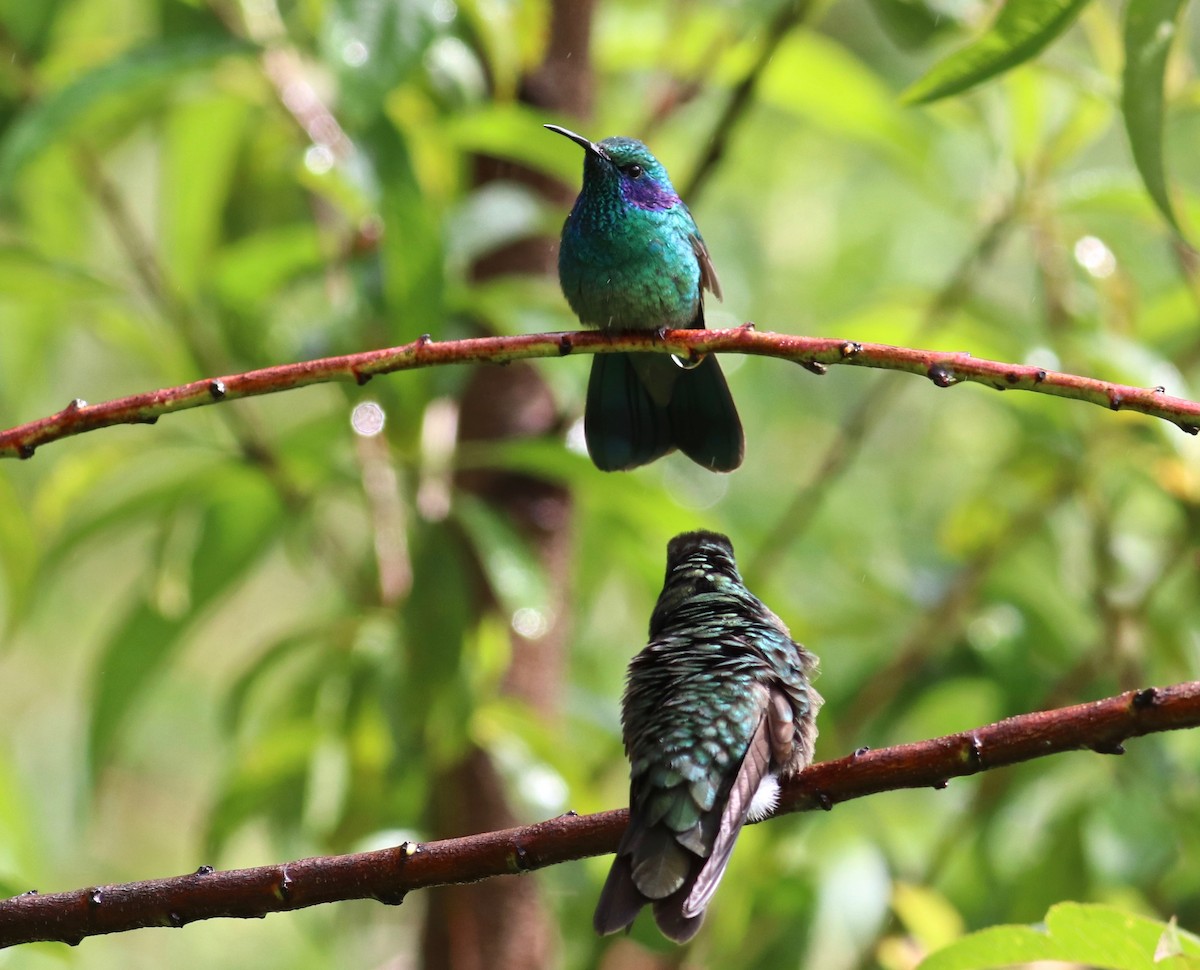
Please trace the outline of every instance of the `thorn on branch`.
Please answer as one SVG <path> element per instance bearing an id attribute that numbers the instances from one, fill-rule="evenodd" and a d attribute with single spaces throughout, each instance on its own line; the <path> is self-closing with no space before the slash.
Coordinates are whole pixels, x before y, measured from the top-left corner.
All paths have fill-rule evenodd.
<path id="1" fill-rule="evenodd" d="M 799 361 L 800 365 L 805 369 L 818 376 L 823 376 L 827 374 L 828 368 L 825 364 L 815 361 Z"/>
<path id="2" fill-rule="evenodd" d="M 1186 433 L 1194 436 L 1200 433 L 1200 426 L 1181 423 L 1177 423 L 1179 428 Z"/>
<path id="3" fill-rule="evenodd" d="M 948 786 L 948 779 L 941 779 L 933 784 L 933 790 L 945 790 Z"/>
<path id="4" fill-rule="evenodd" d="M 1093 743 L 1089 746 L 1091 750 L 1099 754 L 1112 755 L 1122 755 L 1126 752 L 1122 742 L 1118 741 L 1098 741 Z"/>

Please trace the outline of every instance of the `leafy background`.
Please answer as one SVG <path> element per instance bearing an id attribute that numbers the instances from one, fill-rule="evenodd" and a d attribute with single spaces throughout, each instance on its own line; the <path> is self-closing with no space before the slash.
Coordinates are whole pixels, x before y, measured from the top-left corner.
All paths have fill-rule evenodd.
<path id="1" fill-rule="evenodd" d="M 669 536 L 700 525 L 730 533 L 750 584 L 823 659 L 820 757 L 962 729 L 1013 714 L 1198 677 L 1198 444 L 1165 423 L 1044 398 L 836 369 L 823 379 L 776 360 L 724 359 L 748 434 L 746 465 L 733 476 L 709 476 L 677 456 L 630 475 L 600 475 L 578 449 L 586 359 L 501 370 L 443 369 L 214 407 L 66 441 L 0 469 L 0 893 L 59 889 L 331 853 L 625 803 L 617 708 L 626 661 L 642 644 Z M 709 322 L 967 351 L 1195 395 L 1200 369 L 1200 265 L 1183 237 L 1200 214 L 1199 32 L 1180 2 L 957 2 L 691 3 L 351 0 L 49 0 L 0 6 L 0 425 L 16 425 L 64 406 L 256 367 L 434 336 L 574 327 L 549 268 L 579 154 L 540 123 L 645 137 L 671 170 L 705 233 L 727 292 Z M 1153 937 L 1142 916 L 1200 928 L 1200 738 L 1185 733 L 1133 741 L 1125 758 L 1071 755 L 952 783 L 948 790 L 893 793 L 747 830 L 698 942 L 676 952 L 643 919 L 629 940 L 595 940 L 589 918 L 608 860 L 595 859 L 484 887 L 511 926 L 480 926 L 472 890 L 415 895 L 397 909 L 356 902 L 247 923 L 223 921 L 0 953 L 0 966 L 469 966 L 469 933 L 498 966 L 910 966 L 967 930 L 1038 921 L 1064 900 L 1115 906 L 1058 911 L 1060 919 Z M 367 400 L 384 409 L 385 434 L 356 436 L 350 411 Z M 590 48 L 565 48 L 560 24 L 591 25 Z M 532 413 L 521 437 L 485 418 Z M 576 59 L 563 84 L 545 83 L 570 55 Z"/>

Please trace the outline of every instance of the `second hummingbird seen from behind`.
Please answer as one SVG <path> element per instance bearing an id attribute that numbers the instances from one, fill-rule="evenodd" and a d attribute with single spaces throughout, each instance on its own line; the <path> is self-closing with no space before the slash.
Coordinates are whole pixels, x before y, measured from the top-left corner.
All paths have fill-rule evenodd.
<path id="1" fill-rule="evenodd" d="M 703 239 L 686 205 L 675 192 L 666 170 L 642 142 L 619 136 L 596 143 L 563 127 L 545 126 L 581 145 L 585 153 L 582 189 L 563 227 L 558 267 L 561 285 L 570 306 L 583 324 L 609 330 L 704 329 L 703 289 L 721 298 L 720 284 Z M 741 464 L 744 451 L 743 432 L 736 408 L 716 358 L 710 355 L 691 367 L 665 353 L 596 354 L 589 379 L 585 413 L 585 438 L 592 461 L 603 471 L 628 470 L 651 462 L 677 448 L 704 468 L 730 472 Z"/>
<path id="2" fill-rule="evenodd" d="M 811 763 L 817 730 L 814 720 L 823 700 L 810 685 L 817 659 L 793 639 L 781 620 L 747 589 L 739 575 L 729 538 L 713 532 L 689 532 L 675 537 L 668 545 L 665 583 L 650 620 L 650 642 L 630 663 L 622 710 L 623 739 L 631 765 L 629 821 L 595 911 L 594 927 L 601 935 L 627 928 L 644 906 L 651 905 L 658 926 L 667 937 L 681 943 L 695 935 L 725 870 L 744 823 L 772 814 L 779 792 L 778 778 L 795 774 Z"/>

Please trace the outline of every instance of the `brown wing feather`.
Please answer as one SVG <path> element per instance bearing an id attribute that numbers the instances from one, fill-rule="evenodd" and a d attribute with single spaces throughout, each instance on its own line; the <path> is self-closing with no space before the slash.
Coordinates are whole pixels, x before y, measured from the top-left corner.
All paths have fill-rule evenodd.
<path id="1" fill-rule="evenodd" d="M 771 757 L 771 742 L 767 716 L 765 710 L 752 738 L 729 794 L 709 857 L 699 872 L 682 907 L 682 915 L 686 918 L 701 916 L 715 892 L 730 858 L 734 845 L 747 817 L 752 800 L 769 768 Z"/>
<path id="2" fill-rule="evenodd" d="M 699 263 L 701 276 L 700 277 L 701 288 L 709 290 L 718 300 L 722 300 L 723 296 L 719 279 L 704 241 L 698 234 L 694 234 L 690 236 L 691 244 Z"/>

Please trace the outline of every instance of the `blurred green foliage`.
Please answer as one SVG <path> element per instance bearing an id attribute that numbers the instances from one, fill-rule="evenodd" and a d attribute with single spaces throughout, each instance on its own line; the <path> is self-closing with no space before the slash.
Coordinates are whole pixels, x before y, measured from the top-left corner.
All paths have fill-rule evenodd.
<path id="1" fill-rule="evenodd" d="M 1199 676 L 1199 446 L 1166 423 L 1045 398 L 836 368 L 823 379 L 774 360 L 724 361 L 747 431 L 747 463 L 732 477 L 712 476 L 675 457 L 629 475 L 602 475 L 560 439 L 448 452 L 443 405 L 463 388 L 466 370 L 440 369 L 223 405 L 75 438 L 0 468 L 0 892 L 47 891 L 419 839 L 432 777 L 472 742 L 493 755 L 526 819 L 625 804 L 617 708 L 626 661 L 643 643 L 669 536 L 699 525 L 730 533 L 751 586 L 823 660 L 820 758 L 956 730 L 1026 711 Z M 546 2 L 47 0 L 0 5 L 0 426 L 37 418 L 77 396 L 94 401 L 209 376 L 435 335 L 568 329 L 576 325 L 551 278 L 471 280 L 470 262 L 505 242 L 556 230 L 565 212 L 513 181 L 473 187 L 470 153 L 483 152 L 574 183 L 579 159 L 516 94 L 546 44 Z M 1177 2 L 1152 3 L 1170 37 L 1109 2 L 1059 3 L 1039 58 L 1000 57 L 970 91 L 923 107 L 900 97 L 996 43 L 986 9 L 930 0 L 825 3 L 779 43 L 704 190 L 689 197 L 727 292 L 708 322 L 960 350 L 1149 386 L 1194 399 L 1200 375 L 1200 264 L 1163 217 L 1193 228 L 1200 217 L 1198 27 Z M 1200 738 L 1189 733 L 1135 740 L 1121 759 L 1078 753 L 952 783 L 948 790 L 892 793 L 747 830 L 687 966 L 907 967 L 967 929 L 1036 921 L 1061 900 L 1105 903 L 1200 928 Z M 596 113 L 582 131 L 645 136 L 682 186 L 689 185 L 732 88 L 752 69 L 774 13 L 768 4 L 610 2 L 595 10 Z M 373 966 L 416 948 L 420 899 L 395 909 L 359 902 L 252 922 L 221 922 L 0 953 L 0 966 L 161 967 Z M 568 677 L 561 721 L 549 724 L 497 689 L 509 660 L 508 623 L 536 632 L 546 621 L 548 579 L 508 523 L 452 486 L 452 464 L 524 468 L 569 485 L 575 500 Z M 643 919 L 629 941 L 596 941 L 589 918 L 608 860 L 595 859 L 534 875 L 554 909 L 565 967 L 667 947 Z M 381 595 L 380 516 L 367 481 L 392 473 L 412 585 Z M 580 415 L 587 360 L 538 364 L 570 418 Z M 388 415 L 382 439 L 357 439 L 349 412 L 370 399 Z M 498 594 L 499 615 L 471 622 L 468 603 L 481 574 Z"/>

